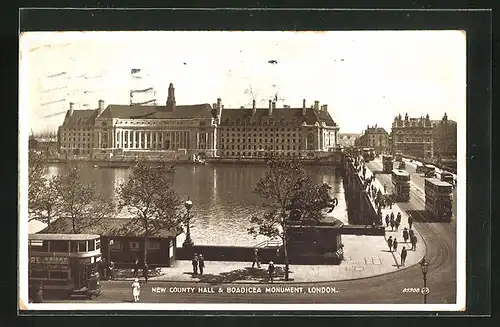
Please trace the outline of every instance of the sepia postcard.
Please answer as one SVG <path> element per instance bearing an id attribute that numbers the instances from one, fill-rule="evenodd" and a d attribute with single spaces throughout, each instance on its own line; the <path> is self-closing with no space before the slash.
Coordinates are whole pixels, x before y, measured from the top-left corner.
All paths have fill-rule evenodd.
<path id="1" fill-rule="evenodd" d="M 409 31 L 369 31 L 146 31 L 124 32 L 26 32 L 20 34 L 19 181 L 19 310 L 184 310 L 461 311 L 465 310 L 466 274 L 466 32 L 457 30 Z"/>

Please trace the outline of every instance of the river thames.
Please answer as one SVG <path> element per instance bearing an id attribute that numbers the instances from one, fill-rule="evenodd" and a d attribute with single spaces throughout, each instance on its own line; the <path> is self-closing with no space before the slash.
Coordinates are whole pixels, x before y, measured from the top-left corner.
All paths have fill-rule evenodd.
<path id="1" fill-rule="evenodd" d="M 222 164 L 195 165 L 181 164 L 176 167 L 175 177 L 173 187 L 182 200 L 189 198 L 193 201 L 191 228 L 191 235 L 194 242 L 199 245 L 226 245 L 251 246 L 265 240 L 265 237 L 259 236 L 255 239 L 246 232 L 252 215 L 263 211 L 260 198 L 252 192 L 260 178 L 265 174 L 268 168 L 264 165 L 244 165 Z M 131 168 L 95 168 L 89 163 L 80 163 L 81 175 L 85 183 L 95 182 L 98 191 L 108 198 L 112 199 L 116 198 L 116 188 L 127 179 L 131 172 Z M 347 224 L 347 212 L 340 168 L 321 166 L 311 166 L 306 168 L 315 182 L 325 182 L 331 186 L 330 196 L 338 199 L 339 203 L 331 215 Z M 69 170 L 66 164 L 48 165 L 48 175 L 63 174 Z M 185 237 L 182 233 L 178 238 L 178 245 L 182 243 Z M 118 216 L 125 216 L 128 212 L 124 210 Z"/>

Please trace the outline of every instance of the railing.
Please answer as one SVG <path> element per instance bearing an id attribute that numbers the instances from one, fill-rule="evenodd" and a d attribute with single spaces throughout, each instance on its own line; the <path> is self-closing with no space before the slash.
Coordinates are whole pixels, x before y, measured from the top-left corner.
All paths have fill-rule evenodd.
<path id="1" fill-rule="evenodd" d="M 282 246 L 282 240 L 278 238 L 273 238 L 261 242 L 255 245 L 256 248 L 265 248 L 274 247 L 278 247 Z"/>

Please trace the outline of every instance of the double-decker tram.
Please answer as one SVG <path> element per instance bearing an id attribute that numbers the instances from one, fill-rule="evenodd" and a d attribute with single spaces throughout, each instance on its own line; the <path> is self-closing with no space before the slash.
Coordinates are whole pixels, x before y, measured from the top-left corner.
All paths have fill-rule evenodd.
<path id="1" fill-rule="evenodd" d="M 97 265 L 101 260 L 100 236 L 87 234 L 29 234 L 28 248 L 29 256 L 29 288 L 32 294 L 41 286 L 44 294 L 51 294 L 55 293 L 69 297 L 75 295 L 82 295 L 92 299 L 92 296 L 97 296 L 101 294 L 102 284 L 101 286 Z"/>
<path id="2" fill-rule="evenodd" d="M 435 178 L 425 178 L 425 207 L 426 211 L 430 212 L 436 219 L 441 220 L 451 220 L 452 216 L 452 185 L 448 183 Z"/>
<path id="3" fill-rule="evenodd" d="M 363 148 L 362 151 L 363 160 L 366 162 L 367 162 L 371 161 L 375 159 L 375 154 L 374 149 L 370 148 Z"/>
<path id="4" fill-rule="evenodd" d="M 383 169 L 383 173 L 385 173 L 390 174 L 392 171 L 394 167 L 393 162 L 393 156 L 391 155 L 383 155 L 382 158 Z"/>
<path id="5" fill-rule="evenodd" d="M 391 174 L 392 182 L 394 191 L 393 192 L 395 196 L 396 201 L 403 202 L 408 202 L 410 197 L 410 174 L 404 170 L 398 170 L 394 169 Z"/>

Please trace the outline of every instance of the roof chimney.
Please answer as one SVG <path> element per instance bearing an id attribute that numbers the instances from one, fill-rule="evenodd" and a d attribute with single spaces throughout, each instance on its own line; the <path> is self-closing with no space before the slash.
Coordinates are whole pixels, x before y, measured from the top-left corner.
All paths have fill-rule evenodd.
<path id="1" fill-rule="evenodd" d="M 69 115 L 71 116 L 73 113 L 74 104 L 75 103 L 71 102 L 69 104 Z"/>
<path id="2" fill-rule="evenodd" d="M 104 110 L 104 102 L 102 99 L 98 101 L 98 115 L 101 115 Z"/>
<path id="3" fill-rule="evenodd" d="M 217 98 L 217 104 L 213 106 L 216 108 L 217 112 L 217 116 L 220 118 L 222 114 L 222 110 L 224 107 L 221 103 L 221 98 Z"/>
<path id="4" fill-rule="evenodd" d="M 328 105 L 326 104 L 324 105 L 323 106 L 323 111 L 327 112 L 328 110 Z"/>
<path id="5" fill-rule="evenodd" d="M 270 115 L 272 115 L 273 108 L 273 104 L 272 100 L 269 100 L 269 104 L 268 113 Z"/>
<path id="6" fill-rule="evenodd" d="M 314 101 L 314 110 L 319 110 L 319 101 Z"/>
<path id="7" fill-rule="evenodd" d="M 302 111 L 302 115 L 305 116 L 306 114 L 306 99 L 303 99 Z"/>
<path id="8" fill-rule="evenodd" d="M 255 98 L 252 102 L 252 114 L 255 115 L 256 111 L 256 102 Z"/>

